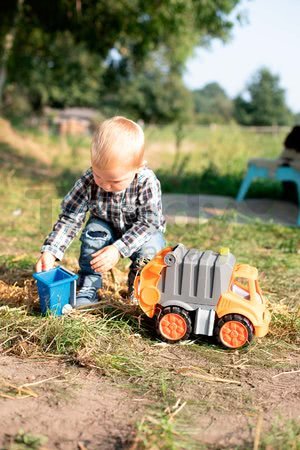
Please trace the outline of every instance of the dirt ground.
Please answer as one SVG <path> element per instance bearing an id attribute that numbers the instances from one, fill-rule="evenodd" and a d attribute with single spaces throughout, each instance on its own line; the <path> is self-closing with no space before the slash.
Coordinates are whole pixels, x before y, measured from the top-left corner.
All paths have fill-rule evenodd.
<path id="1" fill-rule="evenodd" d="M 49 437 L 44 448 L 69 450 L 78 449 L 123 449 L 132 441 L 134 424 L 143 409 L 142 402 L 136 400 L 131 393 L 112 385 L 108 380 L 95 374 L 94 372 L 69 366 L 55 359 L 47 359 L 33 360 L 1 356 L 0 361 L 0 377 L 8 383 L 17 386 L 28 384 L 33 396 L 26 397 L 26 391 L 17 397 L 16 392 L 10 392 L 11 398 L 0 398 L 0 448 L 9 448 L 17 433 L 22 429 L 26 432 Z"/>
<path id="2" fill-rule="evenodd" d="M 13 398 L 0 398 L 0 448 L 9 449 L 14 438 L 21 429 L 28 433 L 47 436 L 48 441 L 43 448 L 67 450 L 130 449 L 135 435 L 135 423 L 141 420 L 151 401 L 143 397 L 139 397 L 127 388 L 122 388 L 93 371 L 68 365 L 56 359 L 24 359 L 11 356 L 2 356 L 0 374 L 2 381 L 15 386 L 29 388 L 32 396 L 26 397 L 27 391 L 9 389 L 9 394 Z M 181 431 L 195 442 L 203 443 L 215 449 L 231 449 L 235 446 L 253 442 L 257 422 L 261 417 L 263 430 L 267 430 L 274 420 L 300 419 L 300 392 L 299 388 L 300 373 L 293 368 L 293 373 L 286 369 L 248 368 L 234 363 L 224 367 L 222 378 L 236 380 L 235 384 L 201 381 L 201 372 L 197 372 L 196 367 L 205 367 L 205 360 L 192 360 L 187 348 L 168 346 L 161 356 L 162 360 L 169 361 L 176 359 L 181 361 L 181 367 L 188 367 L 187 373 L 181 369 L 181 376 L 189 376 L 190 382 L 182 383 L 181 397 L 188 400 L 187 406 L 183 409 Z M 211 363 L 206 365 L 206 373 L 216 376 L 214 367 Z M 189 358 L 184 360 L 185 352 Z"/>
<path id="3" fill-rule="evenodd" d="M 216 449 L 244 448 L 240 445 L 247 444 L 252 448 L 258 422 L 261 418 L 263 433 L 268 432 L 271 425 L 277 422 L 283 423 L 289 420 L 300 420 L 300 409 L 299 405 L 300 397 L 300 373 L 278 375 L 280 373 L 272 369 L 245 369 L 240 372 L 240 386 L 216 386 L 216 392 L 210 390 L 209 394 L 215 405 L 215 409 L 211 409 L 207 415 L 203 414 L 198 416 L 195 421 L 195 431 L 196 437 L 206 444 L 210 444 Z M 193 393 L 196 397 L 202 396 L 205 400 L 205 393 L 199 389 Z M 298 436 L 298 446 L 300 442 L 300 436 Z"/>

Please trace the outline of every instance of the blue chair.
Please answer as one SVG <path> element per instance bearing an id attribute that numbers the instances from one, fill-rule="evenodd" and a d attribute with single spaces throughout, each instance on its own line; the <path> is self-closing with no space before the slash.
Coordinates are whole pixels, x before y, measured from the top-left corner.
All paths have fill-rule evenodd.
<path id="1" fill-rule="evenodd" d="M 274 179 L 280 181 L 291 181 L 295 183 L 297 187 L 299 209 L 297 221 L 297 225 L 300 226 L 300 171 L 299 171 L 292 167 L 286 166 L 280 166 L 273 168 L 271 168 L 260 166 L 251 161 L 250 161 L 248 166 L 248 170 L 239 190 L 236 200 L 237 202 L 241 202 L 245 197 L 250 186 L 253 180 L 257 178 L 263 178 Z"/>

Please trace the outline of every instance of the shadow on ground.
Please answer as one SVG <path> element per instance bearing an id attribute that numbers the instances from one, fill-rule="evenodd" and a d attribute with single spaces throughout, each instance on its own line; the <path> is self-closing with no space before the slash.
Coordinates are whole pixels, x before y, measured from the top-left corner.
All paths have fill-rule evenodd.
<path id="1" fill-rule="evenodd" d="M 183 166 L 175 167 L 171 169 L 157 169 L 157 175 L 162 185 L 164 208 L 167 216 L 181 216 L 180 208 L 184 208 L 184 215 L 191 217 L 203 217 L 203 212 L 199 211 L 199 206 L 195 205 L 195 197 L 199 197 L 201 209 L 205 210 L 205 218 L 221 214 L 226 210 L 232 209 L 245 216 L 267 220 L 274 218 L 277 223 L 294 224 L 297 216 L 297 206 L 291 203 L 279 201 L 283 199 L 283 190 L 280 183 L 267 180 L 263 180 L 253 183 L 248 193 L 246 202 L 239 206 L 233 200 L 236 196 L 243 177 L 243 173 L 221 174 L 216 167 L 210 166 L 201 173 L 185 171 Z M 5 172 L 12 171 L 13 176 L 29 182 L 48 182 L 52 183 L 59 198 L 64 197 L 69 190 L 84 171 L 84 166 L 81 171 L 70 168 L 65 169 L 45 163 L 31 156 L 22 154 L 15 148 L 6 143 L 0 143 L 0 162 Z M 176 204 L 180 206 L 179 210 Z M 206 206 L 202 205 L 203 201 Z M 172 198 L 169 194 L 173 194 Z"/>
<path id="2" fill-rule="evenodd" d="M 156 172 L 161 182 L 163 192 L 168 193 L 199 194 L 220 195 L 235 197 L 243 180 L 244 173 L 234 174 L 221 174 L 215 167 L 209 167 L 202 172 L 183 172 L 175 173 L 161 169 Z M 247 197 L 254 198 L 266 198 L 280 199 L 282 196 L 282 191 L 280 183 L 267 180 L 262 181 L 256 181 L 250 188 Z"/>
<path id="3" fill-rule="evenodd" d="M 23 155 L 16 149 L 10 145 L 6 143 L 1 143 L 0 148 L 0 159 L 1 169 L 6 172 L 13 171 L 14 176 L 31 180 L 34 178 L 36 181 L 40 181 L 44 180 L 47 175 L 50 179 L 49 167 L 44 163 L 30 156 Z"/>

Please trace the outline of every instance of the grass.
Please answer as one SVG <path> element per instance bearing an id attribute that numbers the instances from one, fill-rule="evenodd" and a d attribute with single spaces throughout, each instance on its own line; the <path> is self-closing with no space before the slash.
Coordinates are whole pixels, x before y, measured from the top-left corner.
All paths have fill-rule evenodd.
<path id="1" fill-rule="evenodd" d="M 294 420 L 289 420 L 285 421 L 283 420 L 279 420 L 273 423 L 271 429 L 262 436 L 262 440 L 260 448 L 262 450 L 299 450 L 300 448 L 300 423 Z"/>
<path id="2" fill-rule="evenodd" d="M 200 443 L 196 443 L 191 439 L 189 434 L 184 431 L 184 427 L 180 426 L 180 422 L 175 419 L 177 415 L 186 405 L 186 403 L 181 403 L 178 400 L 174 405 L 156 413 L 143 417 L 141 421 L 137 424 L 137 432 L 133 443 L 130 448 L 130 450 L 146 450 L 150 448 L 152 450 L 179 450 L 187 448 L 191 450 L 204 450 L 207 448 Z"/>
<path id="3" fill-rule="evenodd" d="M 299 345 L 300 323 L 298 300 L 300 292 L 299 268 L 300 234 L 297 228 L 266 224 L 254 220 L 242 225 L 234 222 L 232 213 L 210 220 L 203 224 L 169 225 L 167 229 L 168 244 L 183 243 L 189 247 L 217 250 L 222 246 L 230 247 L 239 262 L 246 262 L 258 267 L 263 291 L 270 302 L 273 316 L 269 335 L 238 351 L 223 351 L 210 339 L 199 339 L 186 345 L 166 346 L 157 341 L 151 325 L 137 310 L 123 303 L 118 293 L 118 287 L 122 287 L 127 261 L 123 260 L 117 273 L 121 283 L 116 289 L 107 278 L 103 306 L 92 314 L 75 312 L 69 317 L 60 318 L 39 316 L 37 293 L 31 276 L 40 245 L 57 215 L 61 198 L 88 159 L 87 142 L 67 142 L 54 137 L 24 132 L 23 140 L 30 139 L 27 148 L 18 143 L 19 135 L 12 129 L 7 129 L 0 145 L 1 171 L 2 182 L 0 192 L 2 200 L 0 256 L 0 353 L 29 357 L 45 355 L 65 360 L 70 364 L 91 368 L 108 377 L 116 384 L 121 384 L 159 405 L 150 409 L 138 426 L 133 448 L 140 449 L 164 448 L 170 450 L 182 448 L 193 448 L 189 438 L 190 432 L 180 435 L 191 418 L 214 411 L 229 415 L 232 411 L 253 414 L 257 409 L 257 398 L 247 387 L 248 380 L 259 385 L 259 377 L 299 368 L 296 356 Z M 283 136 L 257 136 L 233 127 L 229 129 L 208 129 L 190 130 L 176 164 L 178 182 L 194 192 L 203 192 L 197 180 L 201 178 L 209 191 L 218 190 L 224 181 L 228 190 L 234 194 L 247 159 L 252 154 L 258 156 L 275 156 Z M 167 174 L 162 183 L 172 182 L 167 177 L 174 163 L 171 129 L 162 130 L 152 129 L 147 130 L 149 141 L 148 153 L 153 149 L 153 165 L 162 165 Z M 80 241 L 76 239 L 66 254 L 63 264 L 72 269 L 76 269 Z M 48 162 L 41 161 L 34 144 L 47 156 Z M 226 385 L 226 379 L 241 380 L 242 385 Z M 182 171 L 178 169 L 186 153 L 190 154 Z M 265 437 L 280 436 L 282 428 L 278 433 L 272 429 Z M 216 378 L 225 379 L 224 384 L 209 380 Z M 188 375 L 178 369 L 190 368 Z M 198 438 L 196 449 L 202 448 Z M 221 178 L 212 186 L 219 173 Z M 185 406 L 173 415 L 185 401 Z M 168 149 L 162 154 L 161 145 Z M 233 159 L 229 158 L 233 148 Z"/>
<path id="4" fill-rule="evenodd" d="M 276 134 L 254 133 L 236 125 L 232 124 L 227 126 L 207 127 L 186 126 L 180 148 L 176 148 L 175 141 L 175 131 L 172 126 L 161 128 L 150 126 L 145 129 L 146 139 L 146 157 L 151 167 L 158 171 L 164 192 L 201 193 L 235 196 L 246 169 L 248 160 L 252 158 L 277 158 L 281 151 L 286 130 Z M 46 134 L 36 130 L 29 131 L 21 127 L 21 135 L 31 139 L 38 146 L 30 149 L 36 158 L 39 147 L 53 167 L 60 175 L 56 181 L 60 186 L 60 196 L 68 190 L 72 183 L 85 168 L 89 166 L 89 155 L 90 139 L 86 137 L 60 137 L 50 132 Z M 253 183 L 248 196 L 261 196 L 266 195 L 277 199 L 281 194 L 280 183 L 264 182 Z M 20 154 L 14 150 L 15 140 L 11 132 L 11 139 L 1 145 L 10 146 L 10 154 L 15 154 L 15 159 L 20 163 Z M 27 151 L 22 160 L 30 158 Z"/>
<path id="5" fill-rule="evenodd" d="M 50 316 L 46 317 L 29 314 L 22 308 L 10 308 L 3 306 L 0 311 L 1 319 L 1 340 L 7 342 L 3 346 L 4 353 L 25 353 L 30 354 L 36 351 L 65 356 L 70 360 L 82 365 L 95 364 L 104 374 L 110 371 L 111 375 L 124 372 L 130 376 L 133 372 L 138 374 L 143 372 L 142 356 L 137 360 L 139 353 L 139 338 L 132 338 L 131 352 L 127 343 L 123 345 L 124 337 L 128 338 L 134 331 L 125 318 L 113 316 L 106 316 L 102 317 L 90 315 L 86 317 L 79 314 L 71 318 L 66 317 L 60 318 Z M 107 351 L 110 345 L 114 350 L 113 355 Z M 10 339 L 8 334 L 16 336 Z"/>
<path id="6" fill-rule="evenodd" d="M 146 132 L 147 149 L 149 156 L 153 158 L 153 162 L 158 171 L 164 192 L 179 192 L 189 194 L 201 193 L 206 194 L 236 196 L 237 192 L 246 170 L 248 160 L 252 158 L 277 158 L 281 150 L 285 131 L 275 135 L 254 133 L 231 123 L 229 126 L 203 127 L 186 126 L 183 140 L 179 149 L 175 148 L 174 130 L 170 127 L 159 129 L 150 127 Z M 251 197 L 269 196 L 278 199 L 281 195 L 281 187 L 278 182 L 254 182 L 247 194 Z M 162 144 L 164 149 L 163 155 L 161 149 Z"/>
<path id="7" fill-rule="evenodd" d="M 188 434 L 174 420 L 178 410 L 186 405 L 183 404 L 177 404 L 163 411 L 150 416 L 145 416 L 137 425 L 137 433 L 133 441 L 130 446 L 130 450 L 146 450 L 150 448 L 152 450 L 180 450 L 184 449 L 195 450 L 253 450 L 253 442 L 246 442 L 241 446 L 238 445 L 233 447 L 209 445 L 205 445 L 191 440 Z M 257 450 L 300 450 L 300 428 L 299 423 L 293 420 L 283 420 L 278 419 L 271 426 L 270 430 L 262 433 L 258 442 Z M 25 432 L 21 429 L 11 441 L 6 450 L 25 450 L 27 449 L 36 450 L 43 449 L 48 439 L 46 436 Z"/>
<path id="8" fill-rule="evenodd" d="M 193 430 L 187 431 L 177 423 L 174 423 L 174 417 L 170 411 L 163 411 L 165 412 L 152 416 L 144 417 L 137 425 L 137 433 L 136 438 L 129 450 L 146 450 L 150 448 L 153 450 L 180 450 L 184 449 L 199 450 L 254 450 L 254 438 L 249 442 L 245 442 L 241 445 L 206 445 L 200 442 L 196 442 L 190 439 Z M 268 431 L 262 432 L 257 442 L 257 450 L 300 450 L 300 426 L 298 422 L 294 420 L 282 420 L 277 419 L 271 426 Z M 255 428 L 253 432 L 255 437 Z"/>
<path id="9" fill-rule="evenodd" d="M 47 443 L 48 439 L 47 437 L 42 435 L 25 432 L 24 430 L 20 429 L 19 433 L 13 438 L 14 442 L 10 443 L 7 449 L 8 450 L 38 450 L 44 448 L 45 448 L 45 444 Z"/>

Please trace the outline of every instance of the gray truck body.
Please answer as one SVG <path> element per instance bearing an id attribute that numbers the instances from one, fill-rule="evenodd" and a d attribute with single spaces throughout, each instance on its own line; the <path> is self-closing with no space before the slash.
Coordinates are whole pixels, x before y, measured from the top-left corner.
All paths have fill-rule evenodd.
<path id="1" fill-rule="evenodd" d="M 162 270 L 158 288 L 161 294 L 160 303 L 163 307 L 170 306 L 178 306 L 190 311 L 196 311 L 193 333 L 197 334 L 212 335 L 215 318 L 215 308 L 222 293 L 228 290 L 231 277 L 236 260 L 234 256 L 230 253 L 223 255 L 210 251 L 203 251 L 195 249 L 187 249 L 184 245 L 180 244 L 165 256 L 166 267 Z"/>

